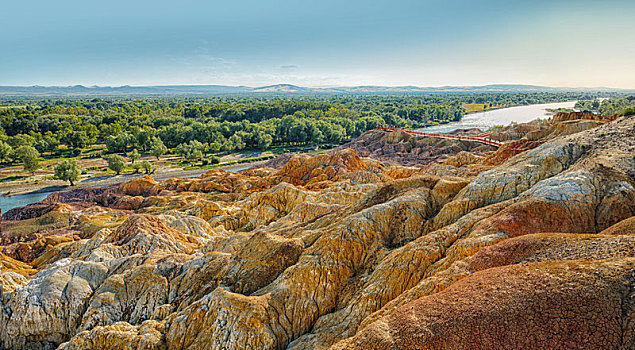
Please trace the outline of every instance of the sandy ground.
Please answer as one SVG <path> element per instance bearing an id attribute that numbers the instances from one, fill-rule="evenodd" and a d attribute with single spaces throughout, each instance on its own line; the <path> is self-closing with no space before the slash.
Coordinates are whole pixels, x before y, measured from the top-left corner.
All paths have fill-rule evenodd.
<path id="1" fill-rule="evenodd" d="M 71 187 L 67 181 L 43 179 L 45 175 L 39 175 L 23 180 L 8 181 L 0 184 L 0 195 L 7 196 L 14 196 L 28 193 L 49 192 L 78 188 L 91 188 L 107 186 L 128 181 L 146 175 L 143 173 L 134 174 L 132 173 L 117 175 L 108 175 L 92 177 L 83 177 Z M 165 166 L 158 168 L 152 176 L 158 181 L 176 177 L 196 177 L 208 171 L 210 169 L 205 169 L 185 170 L 181 168 L 176 168 Z M 265 161 L 259 161 L 257 162 L 236 164 L 215 168 L 216 169 L 224 169 L 228 171 L 236 171 L 265 163 Z"/>

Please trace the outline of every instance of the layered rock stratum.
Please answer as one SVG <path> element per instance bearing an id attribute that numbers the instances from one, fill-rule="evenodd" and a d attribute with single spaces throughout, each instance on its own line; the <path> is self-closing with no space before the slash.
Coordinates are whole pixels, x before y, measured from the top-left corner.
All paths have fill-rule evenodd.
<path id="1" fill-rule="evenodd" d="M 555 116 L 551 121 L 509 126 L 491 136 L 507 142 L 500 149 L 458 141 L 417 139 L 399 132 L 372 131 L 340 149 L 315 155 L 290 155 L 270 163 L 272 167 L 254 168 L 236 173 L 213 169 L 197 178 L 154 181 L 150 176 L 105 189 L 82 189 L 52 194 L 45 201 L 9 211 L 3 215 L 0 266 L 0 349 L 499 349 L 522 348 L 583 349 L 635 349 L 635 118 L 603 118 L 589 114 Z"/>

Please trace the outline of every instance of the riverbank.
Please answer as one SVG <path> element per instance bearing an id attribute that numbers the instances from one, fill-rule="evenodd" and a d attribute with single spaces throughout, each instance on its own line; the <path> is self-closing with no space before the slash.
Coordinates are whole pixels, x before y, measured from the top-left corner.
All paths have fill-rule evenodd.
<path id="1" fill-rule="evenodd" d="M 5 197 L 11 197 L 32 194 L 48 193 L 53 192 L 79 188 L 94 188 L 115 185 L 146 175 L 145 173 L 124 173 L 126 174 L 114 175 L 89 176 L 83 178 L 73 186 L 70 186 L 67 181 L 39 178 L 31 180 L 13 181 L 5 183 L 0 183 L 0 196 Z M 158 181 L 174 177 L 178 178 L 197 177 L 211 169 L 192 169 L 188 170 L 181 168 L 176 168 L 168 166 L 164 166 L 156 169 L 152 176 Z M 217 167 L 213 169 L 223 169 L 227 171 L 237 172 L 251 167 L 261 165 L 267 161 L 257 161 L 255 162 L 234 164 Z"/>

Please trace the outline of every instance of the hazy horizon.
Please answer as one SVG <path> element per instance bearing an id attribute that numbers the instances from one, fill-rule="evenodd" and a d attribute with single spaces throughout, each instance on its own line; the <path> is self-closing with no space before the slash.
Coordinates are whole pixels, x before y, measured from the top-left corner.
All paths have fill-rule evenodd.
<path id="1" fill-rule="evenodd" d="M 177 3 L 165 0 L 113 1 L 103 6 L 72 0 L 54 2 L 37 0 L 29 2 L 12 2 L 4 5 L 7 15 L 0 24 L 0 45 L 7 49 L 0 57 L 0 86 L 118 86 L 197 85 L 258 86 L 289 84 L 307 87 L 396 86 L 436 87 L 514 84 L 578 88 L 635 88 L 635 46 L 631 44 L 635 33 L 635 2 L 622 0 L 598 1 L 553 1 L 511 2 L 492 0 L 477 3 L 468 1 L 446 1 L 379 0 L 369 3 L 357 0 L 342 3 L 332 0 L 299 2 L 290 0 L 217 2 L 187 0 Z"/>
<path id="2" fill-rule="evenodd" d="M 530 86 L 559 89 L 604 89 L 627 90 L 631 90 L 635 88 L 606 86 L 562 86 L 540 85 L 517 83 L 490 83 L 478 85 L 466 85 L 462 84 L 454 85 L 440 85 L 430 86 L 409 84 L 409 85 L 368 84 L 362 85 L 302 85 L 283 82 L 271 84 L 259 85 L 232 84 L 234 85 L 218 84 L 178 84 L 176 83 L 144 85 L 131 84 L 115 85 L 102 85 L 98 84 L 88 85 L 79 83 L 66 85 L 44 85 L 40 84 L 24 85 L 0 85 L 4 87 L 33 87 L 37 86 L 42 87 L 54 87 L 65 88 L 79 86 L 90 88 L 95 87 L 105 88 L 109 87 L 113 88 L 126 87 L 156 87 L 163 86 L 167 87 L 188 86 L 215 86 L 238 87 L 255 88 L 271 86 L 286 85 L 290 85 L 299 87 L 320 89 L 337 88 L 372 87 L 399 88 L 411 87 L 418 88 L 437 88 L 452 87 L 456 88 L 467 87 L 506 86 Z"/>

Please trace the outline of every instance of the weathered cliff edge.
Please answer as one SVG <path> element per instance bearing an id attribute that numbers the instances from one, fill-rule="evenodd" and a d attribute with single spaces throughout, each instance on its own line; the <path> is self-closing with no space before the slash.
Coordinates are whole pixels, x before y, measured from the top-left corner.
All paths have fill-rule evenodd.
<path id="1" fill-rule="evenodd" d="M 53 195 L 44 203 L 12 213 L 3 224 L 0 281 L 0 349 L 368 349 L 513 348 L 517 347 L 629 349 L 635 345 L 635 118 L 612 120 L 564 117 L 538 127 L 516 126 L 500 136 L 513 141 L 496 151 L 470 152 L 459 150 L 419 167 L 391 166 L 346 148 L 325 154 L 293 156 L 280 169 L 258 168 L 236 174 L 218 170 L 193 179 L 171 179 L 158 183 L 148 177 L 94 193 L 78 191 Z M 402 137 L 374 132 L 362 137 L 382 139 Z"/>

